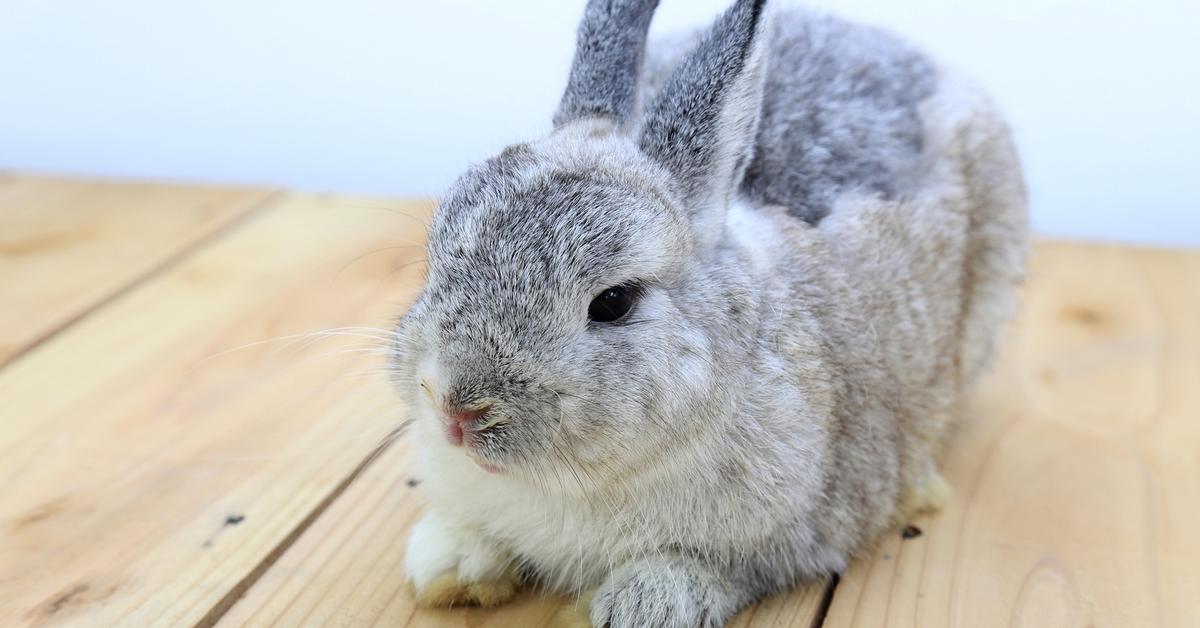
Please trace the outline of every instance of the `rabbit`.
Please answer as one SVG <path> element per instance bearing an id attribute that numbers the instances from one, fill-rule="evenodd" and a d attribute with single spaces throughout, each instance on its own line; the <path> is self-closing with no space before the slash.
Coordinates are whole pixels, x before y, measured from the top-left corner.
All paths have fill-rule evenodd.
<path id="1" fill-rule="evenodd" d="M 527 584 L 576 595 L 563 620 L 599 626 L 721 626 L 748 604 L 806 581 L 841 571 L 878 536 L 950 497 L 936 464 L 1014 306 L 1028 245 L 1026 191 L 1009 128 L 981 90 L 889 34 L 804 9 L 766 10 L 764 0 L 738 0 L 706 30 L 646 45 L 656 0 L 590 0 L 585 9 L 567 85 L 547 137 L 513 145 L 465 173 L 442 198 L 428 231 L 426 284 L 395 327 L 390 376 L 410 410 L 416 462 L 429 503 L 408 539 L 404 576 L 421 606 L 496 605 Z"/>

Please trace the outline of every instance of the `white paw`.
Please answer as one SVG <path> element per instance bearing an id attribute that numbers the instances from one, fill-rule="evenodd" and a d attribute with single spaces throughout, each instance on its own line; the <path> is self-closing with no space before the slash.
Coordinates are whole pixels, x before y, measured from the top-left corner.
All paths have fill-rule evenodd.
<path id="1" fill-rule="evenodd" d="M 492 606 L 506 601 L 515 595 L 517 582 L 505 556 L 489 542 L 479 536 L 449 525 L 434 512 L 428 512 L 413 528 L 408 543 L 405 564 L 406 577 L 414 589 L 417 602 L 424 606 L 443 606 L 466 605 Z"/>

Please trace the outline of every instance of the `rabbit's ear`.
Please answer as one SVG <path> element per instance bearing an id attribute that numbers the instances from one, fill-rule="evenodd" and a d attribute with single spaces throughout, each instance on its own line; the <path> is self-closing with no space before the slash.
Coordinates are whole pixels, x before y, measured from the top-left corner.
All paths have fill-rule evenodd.
<path id="1" fill-rule="evenodd" d="M 633 114 L 649 25 L 658 0 L 589 0 L 578 30 L 576 50 L 566 89 L 553 120 L 555 127 L 586 117 L 606 117 L 624 126 Z"/>
<path id="2" fill-rule="evenodd" d="M 697 235 L 710 242 L 721 236 L 727 208 L 753 155 L 762 102 L 767 37 L 765 33 L 764 0 L 739 0 L 736 4 L 718 19 L 712 30 L 679 64 L 647 111 L 639 139 L 640 149 L 668 169 L 680 183 Z"/>

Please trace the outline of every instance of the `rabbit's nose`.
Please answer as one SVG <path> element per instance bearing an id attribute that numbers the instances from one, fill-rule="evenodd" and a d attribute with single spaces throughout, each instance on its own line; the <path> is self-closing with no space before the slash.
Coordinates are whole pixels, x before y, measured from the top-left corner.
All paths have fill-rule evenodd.
<path id="1" fill-rule="evenodd" d="M 443 413 L 447 421 L 446 429 L 448 437 L 452 444 L 462 445 L 465 438 L 469 439 L 475 432 L 479 431 L 478 420 L 486 415 L 490 411 L 490 406 L 485 406 L 481 408 L 465 408 L 453 406 L 444 407 Z"/>
<path id="2" fill-rule="evenodd" d="M 455 423 L 464 429 L 470 429 L 470 424 L 487 414 L 490 408 L 486 406 L 482 408 L 472 409 L 466 409 L 451 407 L 446 409 L 445 413 L 448 419 Z"/>

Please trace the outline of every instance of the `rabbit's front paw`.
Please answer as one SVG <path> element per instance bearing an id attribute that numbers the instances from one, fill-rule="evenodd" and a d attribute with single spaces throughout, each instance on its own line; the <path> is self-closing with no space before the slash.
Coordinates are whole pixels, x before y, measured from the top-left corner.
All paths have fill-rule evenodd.
<path id="1" fill-rule="evenodd" d="M 714 593 L 705 576 L 683 564 L 639 563 L 614 572 L 596 592 L 590 603 L 590 619 L 595 628 L 618 628 L 648 626 L 662 626 L 670 628 L 717 627 L 724 624 L 725 614 L 715 604 Z"/>
<path id="2" fill-rule="evenodd" d="M 503 554 L 485 539 L 446 524 L 436 513 L 429 512 L 414 527 L 409 540 L 405 562 L 406 576 L 415 593 L 417 604 L 428 607 L 441 607 L 461 605 L 494 606 L 510 600 L 517 591 L 518 581 Z"/>

